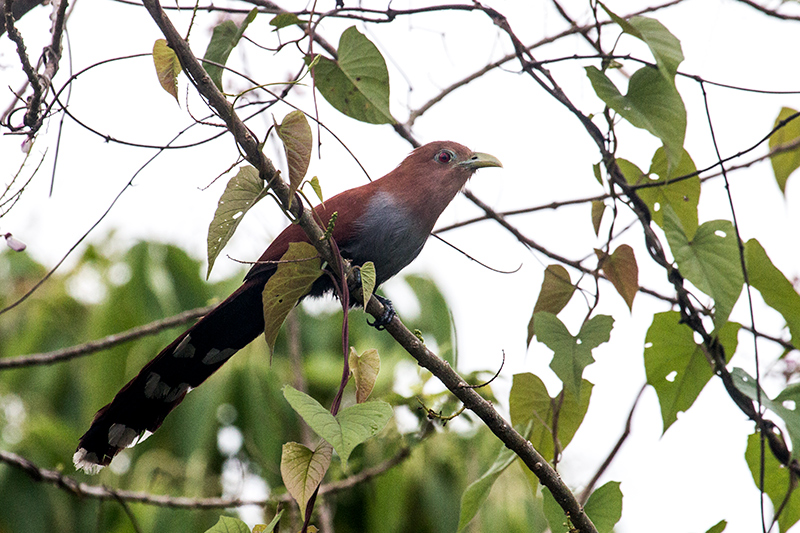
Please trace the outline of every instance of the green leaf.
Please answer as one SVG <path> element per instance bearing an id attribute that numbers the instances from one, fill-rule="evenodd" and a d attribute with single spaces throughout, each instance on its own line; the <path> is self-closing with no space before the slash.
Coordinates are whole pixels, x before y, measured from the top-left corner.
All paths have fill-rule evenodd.
<path id="1" fill-rule="evenodd" d="M 359 356 L 354 347 L 350 347 L 349 365 L 355 381 L 356 389 L 356 400 L 358 404 L 363 403 L 367 400 L 373 389 L 380 370 L 380 357 L 376 349 L 369 349 L 365 351 Z"/>
<path id="2" fill-rule="evenodd" d="M 245 522 L 237 518 L 226 516 L 221 516 L 216 524 L 206 531 L 206 533 L 250 533 L 250 529 Z"/>
<path id="3" fill-rule="evenodd" d="M 701 188 L 699 176 L 694 176 L 678 181 L 670 182 L 674 178 L 695 173 L 696 168 L 689 154 L 684 150 L 683 155 L 678 165 L 670 172 L 668 171 L 664 148 L 658 148 L 653 157 L 649 171 L 646 175 L 631 163 L 623 160 L 617 161 L 628 183 L 635 185 L 647 184 L 649 186 L 637 189 L 637 193 L 647 205 L 655 222 L 663 229 L 664 225 L 663 207 L 669 206 L 674 210 L 683 227 L 687 237 L 691 240 L 694 236 L 698 226 L 698 218 L 697 209 Z"/>
<path id="4" fill-rule="evenodd" d="M 359 121 L 375 124 L 391 124 L 395 122 L 390 112 L 389 99 L 389 77 L 384 58 L 372 42 L 357 30 L 354 26 L 350 26 L 341 36 L 338 49 L 338 62 L 322 57 L 314 68 L 314 77 L 317 89 L 332 106 L 344 114 Z"/>
<path id="5" fill-rule="evenodd" d="M 314 176 L 309 182 L 316 195 L 320 201 L 320 202 L 324 202 L 323 194 L 319 180 L 317 176 Z"/>
<path id="6" fill-rule="evenodd" d="M 453 366 L 457 366 L 456 354 L 456 338 L 450 310 L 442 293 L 433 281 L 429 278 L 417 275 L 408 275 L 403 278 L 412 290 L 419 304 L 420 314 L 411 324 L 414 328 L 419 328 L 427 335 L 432 335 L 439 347 L 439 356 Z"/>
<path id="7" fill-rule="evenodd" d="M 216 26 L 213 31 L 212 36 L 203 59 L 217 64 L 204 63 L 204 67 L 209 76 L 220 91 L 223 91 L 222 82 L 223 67 L 217 65 L 225 65 L 231 52 L 238 43 L 248 26 L 255 18 L 258 12 L 257 8 L 253 8 L 248 14 L 240 26 L 237 26 L 233 21 L 229 20 L 224 21 Z"/>
<path id="8" fill-rule="evenodd" d="M 549 490 L 545 487 L 542 488 L 543 506 L 543 510 L 552 533 L 570 533 L 572 530 L 569 520 L 564 511 L 557 503 Z"/>
<path id="9" fill-rule="evenodd" d="M 510 417 L 513 427 L 520 428 L 533 423 L 531 432 L 527 437 L 535 449 L 549 462 L 555 458 L 555 440 L 558 441 L 559 454 L 568 446 L 584 419 L 590 402 L 593 384 L 583 379 L 580 398 L 561 392 L 554 398 L 550 397 L 544 384 L 538 376 L 530 373 L 522 373 L 513 375 L 513 383 L 509 398 Z M 557 420 L 557 434 L 555 439 L 553 435 L 553 420 Z"/>
<path id="10" fill-rule="evenodd" d="M 673 83 L 660 74 L 660 70 L 645 66 L 634 73 L 630 78 L 627 94 L 623 96 L 606 74 L 595 67 L 591 66 L 585 68 L 595 92 L 604 103 L 637 128 L 645 129 L 662 141 L 666 150 L 669 171 L 678 165 L 682 157 L 686 125 L 686 111 L 681 97 Z"/>
<path id="11" fill-rule="evenodd" d="M 794 288 L 792 284 L 781 271 L 776 268 L 767 255 L 764 249 L 757 240 L 751 239 L 745 245 L 745 257 L 750 284 L 759 291 L 766 304 L 780 313 L 786 322 L 792 337 L 792 342 L 795 346 L 800 339 L 800 296 Z"/>
<path id="12" fill-rule="evenodd" d="M 255 168 L 249 165 L 241 168 L 237 174 L 228 183 L 220 199 L 212 221 L 209 226 L 207 241 L 208 257 L 207 279 L 218 255 L 233 235 L 239 224 L 248 210 L 259 201 L 266 196 L 268 189 Z"/>
<path id="13" fill-rule="evenodd" d="M 157 39 L 154 44 L 152 55 L 159 82 L 163 89 L 174 97 L 178 103 L 178 76 L 182 69 L 181 65 L 174 51 L 168 45 L 166 40 L 162 39 Z"/>
<path id="14" fill-rule="evenodd" d="M 528 334 L 527 343 L 530 343 L 535 334 L 535 317 L 537 312 L 544 311 L 551 313 L 557 314 L 564 308 L 571 298 L 575 290 L 575 286 L 572 283 L 568 272 L 563 266 L 555 264 L 548 266 L 545 270 L 542 285 L 528 327 Z"/>
<path id="15" fill-rule="evenodd" d="M 288 164 L 290 188 L 290 207 L 296 191 L 305 177 L 310 161 L 313 141 L 311 129 L 303 111 L 295 110 L 286 115 L 280 125 L 275 125 L 276 131 L 284 146 Z"/>
<path id="16" fill-rule="evenodd" d="M 722 520 L 707 530 L 706 533 L 721 533 L 726 529 L 727 525 L 727 521 L 726 520 Z"/>
<path id="17" fill-rule="evenodd" d="M 347 471 L 347 461 L 354 448 L 382 430 L 393 414 L 392 408 L 388 403 L 381 401 L 373 401 L 351 406 L 340 411 L 335 417 L 311 397 L 286 385 L 283 389 L 284 396 L 295 411 L 300 415 L 310 428 L 332 445 L 341 459 L 343 470 Z"/>
<path id="18" fill-rule="evenodd" d="M 599 231 L 602 220 L 603 215 L 606 207 L 604 202 L 600 200 L 596 200 L 591 202 L 591 217 L 593 228 L 595 232 L 596 236 L 599 236 Z"/>
<path id="19" fill-rule="evenodd" d="M 282 256 L 275 272 L 266 283 L 262 295 L 265 324 L 265 338 L 272 354 L 278 333 L 287 315 L 296 305 L 300 298 L 307 294 L 315 280 L 322 274 L 321 261 L 315 248 L 307 242 L 294 242 L 289 244 L 287 252 Z"/>
<path id="20" fill-rule="evenodd" d="M 362 295 L 365 307 L 372 296 L 376 283 L 376 272 L 374 264 L 372 261 L 367 261 L 360 267 L 360 275 L 362 290 Z"/>
<path id="21" fill-rule="evenodd" d="M 763 390 L 761 390 L 760 399 L 761 404 L 769 409 L 783 420 L 791 441 L 792 459 L 797 460 L 800 456 L 800 384 L 795 383 L 786 388 L 773 399 L 769 398 Z M 741 368 L 733 368 L 731 374 L 735 386 L 742 392 L 755 402 L 758 402 L 756 380 Z"/>
<path id="22" fill-rule="evenodd" d="M 537 328 L 537 338 L 554 352 L 550 366 L 563 383 L 565 389 L 576 397 L 581 397 L 582 374 L 585 367 L 594 362 L 591 351 L 601 344 L 609 340 L 614 318 L 604 315 L 596 315 L 584 324 L 577 336 L 572 336 L 564 325 L 553 313 L 541 312 L 536 314 Z"/>
<path id="23" fill-rule="evenodd" d="M 608 279 L 612 283 L 632 312 L 632 303 L 639 289 L 638 280 L 638 268 L 633 250 L 628 244 L 621 245 L 610 255 L 601 250 L 595 249 L 595 252 L 598 258 L 599 265 Z"/>
<path id="24" fill-rule="evenodd" d="M 505 447 L 502 447 L 490 468 L 478 479 L 470 484 L 462 495 L 461 502 L 459 522 L 457 531 L 463 531 L 464 529 L 474 517 L 488 497 L 493 485 L 500 475 L 513 463 L 517 456 L 513 451 Z"/>
<path id="25" fill-rule="evenodd" d="M 735 231 L 732 223 L 724 220 L 709 221 L 699 226 L 694 238 L 690 241 L 684 232 L 681 224 L 673 210 L 668 205 L 664 210 L 664 230 L 675 260 L 682 275 L 699 289 L 712 298 L 715 305 L 714 322 L 715 328 L 723 327 L 742 290 L 744 282 Z"/>
<path id="26" fill-rule="evenodd" d="M 304 23 L 305 21 L 301 20 L 295 13 L 284 12 L 277 15 L 268 23 L 276 29 L 272 31 L 275 31 L 293 25 Z"/>
<path id="27" fill-rule="evenodd" d="M 322 441 L 314 451 L 301 444 L 294 442 L 283 443 L 280 469 L 282 479 L 286 488 L 298 504 L 302 519 L 305 519 L 305 512 L 308 501 L 314 493 L 324 477 L 331 463 L 332 449 L 331 444 Z"/>
<path id="28" fill-rule="evenodd" d="M 703 345 L 695 342 L 692 330 L 686 325 L 680 323 L 681 317 L 678 311 L 670 311 L 655 314 L 645 340 L 644 361 L 648 384 L 654 387 L 660 405 L 664 433 L 677 419 L 678 413 L 687 411 L 693 404 L 697 397 L 714 374 L 710 363 L 705 353 Z M 726 359 L 729 361 L 736 349 L 739 324 L 727 323 L 720 332 L 720 340 L 726 352 Z"/>
<path id="29" fill-rule="evenodd" d="M 786 502 L 787 489 L 797 483 L 788 469 L 782 466 L 776 458 L 767 449 L 764 455 L 764 491 L 772 501 L 773 510 L 784 506 L 778 519 L 779 531 L 788 532 L 800 519 L 800 491 L 794 490 Z M 751 473 L 756 488 L 760 490 L 761 468 L 761 450 L 760 437 L 757 432 L 748 436 L 745 458 Z"/>
<path id="30" fill-rule="evenodd" d="M 261 524 L 257 525 L 253 528 L 253 533 L 269 533 L 273 531 L 277 525 L 281 518 L 283 513 L 284 513 L 284 509 L 281 509 L 270 522 L 270 523 L 265 525 Z"/>
<path id="31" fill-rule="evenodd" d="M 800 167 L 800 144 L 798 146 L 788 151 L 772 155 L 770 158 L 774 174 L 781 191 L 785 194 L 786 184 L 789 176 Z M 768 144 L 771 151 L 783 145 L 798 141 L 800 138 L 800 118 L 796 118 L 770 136 Z M 775 121 L 775 128 L 782 121 L 797 113 L 797 111 L 787 107 L 783 107 Z"/>
<path id="32" fill-rule="evenodd" d="M 623 31 L 643 41 L 650 49 L 660 70 L 671 80 L 675 77 L 679 65 L 684 59 L 680 41 L 663 26 L 658 20 L 641 16 L 635 16 L 626 21 L 609 10 L 604 4 L 600 3 L 602 7 L 611 18 L 621 27 Z"/>
<path id="33" fill-rule="evenodd" d="M 599 533 L 613 533 L 614 527 L 621 517 L 622 511 L 622 501 L 623 497 L 620 487 L 620 482 L 611 481 L 598 488 L 591 494 L 586 503 L 584 510 L 595 526 Z"/>

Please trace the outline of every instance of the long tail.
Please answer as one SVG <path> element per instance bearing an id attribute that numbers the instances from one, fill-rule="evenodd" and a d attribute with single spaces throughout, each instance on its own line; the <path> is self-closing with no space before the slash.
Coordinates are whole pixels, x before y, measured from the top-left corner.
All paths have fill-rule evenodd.
<path id="1" fill-rule="evenodd" d="M 200 385 L 235 353 L 248 344 L 264 330 L 262 292 L 269 275 L 265 273 L 249 279 L 234 293 L 166 347 L 151 361 L 116 395 L 113 401 L 98 411 L 88 431 L 83 435 L 73 458 L 76 468 L 95 473 L 108 464 L 119 451 L 136 443 L 147 432 L 154 432 L 162 423 L 165 418 L 183 399 L 188 391 Z"/>

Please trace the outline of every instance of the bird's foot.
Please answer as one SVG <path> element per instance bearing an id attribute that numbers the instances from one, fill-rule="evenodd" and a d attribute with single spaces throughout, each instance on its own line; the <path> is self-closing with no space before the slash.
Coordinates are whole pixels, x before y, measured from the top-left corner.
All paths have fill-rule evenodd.
<path id="1" fill-rule="evenodd" d="M 373 294 L 384 307 L 384 312 L 381 317 L 371 322 L 367 320 L 368 325 L 375 327 L 378 331 L 384 330 L 386 325 L 390 323 L 396 314 L 393 304 L 390 300 L 377 294 Z"/>

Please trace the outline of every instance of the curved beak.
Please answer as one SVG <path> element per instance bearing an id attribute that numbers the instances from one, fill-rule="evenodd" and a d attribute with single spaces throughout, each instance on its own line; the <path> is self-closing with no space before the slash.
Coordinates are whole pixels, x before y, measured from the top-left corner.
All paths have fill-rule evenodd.
<path id="1" fill-rule="evenodd" d="M 474 170 L 486 167 L 503 167 L 502 163 L 495 157 L 486 153 L 474 152 L 468 159 L 460 163 L 460 165 L 470 170 Z"/>

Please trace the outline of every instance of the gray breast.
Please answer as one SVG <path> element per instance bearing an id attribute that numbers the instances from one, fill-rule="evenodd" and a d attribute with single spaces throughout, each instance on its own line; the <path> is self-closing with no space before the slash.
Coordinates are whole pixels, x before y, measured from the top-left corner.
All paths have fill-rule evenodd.
<path id="1" fill-rule="evenodd" d="M 409 211 L 405 207 L 398 204 L 389 193 L 378 193 L 372 197 L 357 225 L 354 237 L 349 244 L 341 250 L 343 255 L 359 265 L 371 260 L 375 265 L 379 285 L 396 274 L 417 257 L 427 240 L 428 233 Z"/>

